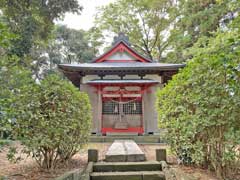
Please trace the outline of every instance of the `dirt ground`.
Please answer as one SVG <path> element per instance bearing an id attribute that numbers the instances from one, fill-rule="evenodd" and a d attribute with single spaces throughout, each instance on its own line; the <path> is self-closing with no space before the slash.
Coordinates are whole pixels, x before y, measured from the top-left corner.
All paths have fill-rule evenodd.
<path id="1" fill-rule="evenodd" d="M 0 180 L 2 176 L 6 176 L 12 180 L 47 180 L 52 179 L 70 170 L 79 169 L 84 168 L 87 163 L 87 149 L 91 148 L 99 150 L 99 159 L 102 160 L 105 158 L 105 154 L 110 144 L 95 143 L 91 143 L 80 152 L 74 156 L 67 166 L 60 165 L 57 170 L 50 172 L 46 172 L 38 168 L 37 164 L 30 157 L 26 158 L 18 163 L 16 164 L 8 162 L 6 155 L 9 147 L 4 148 L 0 153 Z M 208 172 L 205 170 L 176 165 L 176 159 L 174 156 L 169 155 L 168 160 L 171 164 L 175 164 L 173 167 L 180 173 L 186 173 L 192 176 L 196 177 L 197 180 L 217 180 L 212 173 Z M 141 149 L 146 153 L 147 160 L 155 160 L 155 151 L 157 148 L 168 147 L 163 145 L 155 145 L 145 144 L 143 145 L 139 145 Z M 21 145 L 17 143 L 12 144 L 20 149 Z"/>

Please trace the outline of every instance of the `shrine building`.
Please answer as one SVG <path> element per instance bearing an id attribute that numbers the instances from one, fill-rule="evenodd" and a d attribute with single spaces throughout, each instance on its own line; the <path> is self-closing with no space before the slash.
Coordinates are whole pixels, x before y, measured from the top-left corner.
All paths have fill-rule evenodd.
<path id="1" fill-rule="evenodd" d="M 123 33 L 119 33 L 118 37 L 115 37 L 111 48 L 105 53 L 88 63 L 76 64 L 60 64 L 59 68 L 72 83 L 82 91 L 87 93 L 90 99 L 92 110 L 92 134 L 107 135 L 112 133 L 127 134 L 136 134 L 140 135 L 147 134 L 154 134 L 159 132 L 158 125 L 158 121 L 156 105 L 156 94 L 157 90 L 162 88 L 167 81 L 175 74 L 178 72 L 179 68 L 183 68 L 184 64 L 177 64 L 157 63 L 148 58 L 141 55 L 132 48 L 127 38 Z"/>

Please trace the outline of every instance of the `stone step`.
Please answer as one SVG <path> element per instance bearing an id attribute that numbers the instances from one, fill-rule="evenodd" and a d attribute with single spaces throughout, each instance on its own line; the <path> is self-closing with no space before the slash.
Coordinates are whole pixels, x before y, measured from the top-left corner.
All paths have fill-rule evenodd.
<path id="1" fill-rule="evenodd" d="M 160 140 L 160 136 L 156 135 L 149 135 L 139 136 L 133 135 L 129 135 L 125 134 L 127 135 L 118 135 L 104 136 L 100 136 L 94 135 L 90 136 L 90 142 L 95 143 L 101 142 L 102 143 L 109 143 L 113 142 L 118 139 L 133 140 L 137 143 L 164 143 Z"/>
<path id="2" fill-rule="evenodd" d="M 109 136 L 115 137 L 113 136 L 118 137 L 125 137 L 138 136 L 138 133 L 134 132 L 127 132 L 123 134 L 124 133 L 112 132 L 107 132 L 106 135 Z"/>
<path id="3" fill-rule="evenodd" d="M 126 172 L 94 172 L 90 174 L 91 180 L 165 180 L 165 176 L 163 172 L 161 171 L 130 171 Z"/>
<path id="4" fill-rule="evenodd" d="M 157 171 L 162 170 L 161 165 L 161 163 L 157 161 L 146 161 L 144 162 L 99 162 L 94 164 L 93 167 L 93 171 L 96 172 L 118 172 L 135 171 Z"/>
<path id="5" fill-rule="evenodd" d="M 133 140 L 115 140 L 114 142 L 109 148 L 107 152 L 105 158 L 106 156 L 105 161 L 110 162 L 134 162 L 145 161 L 146 159 L 146 157 L 142 150 L 139 147 Z"/>

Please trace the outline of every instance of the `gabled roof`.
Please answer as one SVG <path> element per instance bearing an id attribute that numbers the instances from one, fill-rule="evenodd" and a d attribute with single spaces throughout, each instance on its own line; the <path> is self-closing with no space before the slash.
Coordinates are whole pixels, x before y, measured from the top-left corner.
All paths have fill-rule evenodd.
<path id="1" fill-rule="evenodd" d="M 140 54 L 131 47 L 127 37 L 123 33 L 119 33 L 119 35 L 114 38 L 113 47 L 102 55 L 96 58 L 90 63 L 76 64 L 59 64 L 58 66 L 67 78 L 72 81 L 73 84 L 79 87 L 81 78 L 86 75 L 97 75 L 103 77 L 106 75 L 116 75 L 123 76 L 127 74 L 133 74 L 143 76 L 149 74 L 156 74 L 160 75 L 165 76 L 176 74 L 179 68 L 182 68 L 186 65 L 182 64 L 176 64 L 158 63 L 154 62 L 150 59 Z"/>
<path id="2" fill-rule="evenodd" d="M 119 40 L 113 47 L 106 52 L 100 56 L 96 58 L 91 62 L 94 63 L 98 63 L 102 62 L 107 61 L 109 57 L 113 55 L 114 53 L 119 52 L 126 52 L 136 59 L 135 61 L 138 62 L 150 63 L 153 62 L 152 60 L 148 58 L 141 55 L 132 48 L 128 43 L 123 40 Z"/>

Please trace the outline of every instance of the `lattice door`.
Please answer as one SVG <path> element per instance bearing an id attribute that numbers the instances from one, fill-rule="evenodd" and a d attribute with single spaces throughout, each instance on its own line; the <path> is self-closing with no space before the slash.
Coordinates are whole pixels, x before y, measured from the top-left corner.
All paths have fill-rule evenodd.
<path id="1" fill-rule="evenodd" d="M 102 110 L 103 118 L 103 127 L 111 128 L 116 129 L 127 129 L 133 127 L 141 127 L 142 125 L 142 101 L 137 98 L 120 99 L 115 98 L 113 99 L 109 99 L 103 102 Z"/>

